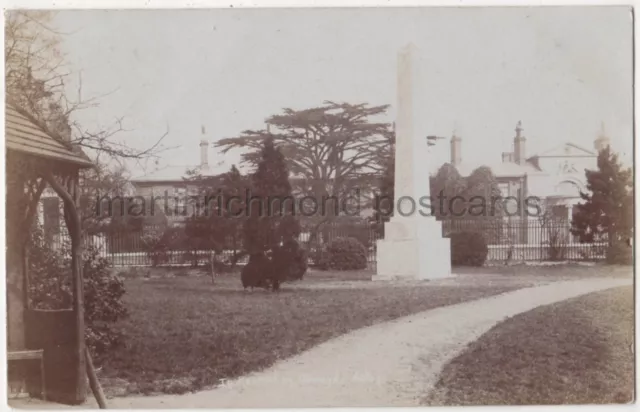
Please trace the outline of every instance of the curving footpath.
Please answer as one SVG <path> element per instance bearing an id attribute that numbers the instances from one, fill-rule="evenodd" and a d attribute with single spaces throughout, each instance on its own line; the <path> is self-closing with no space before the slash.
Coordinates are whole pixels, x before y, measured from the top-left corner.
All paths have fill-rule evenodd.
<path id="1" fill-rule="evenodd" d="M 306 407 L 419 406 L 419 401 L 433 386 L 446 362 L 458 355 L 466 346 L 505 318 L 545 305 L 597 291 L 632 284 L 632 279 L 601 278 L 558 282 L 519 290 L 487 298 L 431 310 L 355 331 L 331 340 L 297 356 L 283 361 L 261 372 L 248 375 L 222 385 L 214 389 L 191 394 L 117 398 L 108 400 L 109 408 L 242 408 L 265 407 L 273 408 Z"/>

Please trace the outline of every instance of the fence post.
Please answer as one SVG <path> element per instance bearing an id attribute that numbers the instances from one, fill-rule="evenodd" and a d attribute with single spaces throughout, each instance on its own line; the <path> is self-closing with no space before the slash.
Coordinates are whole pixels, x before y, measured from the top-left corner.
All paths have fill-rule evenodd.
<path id="1" fill-rule="evenodd" d="M 212 282 L 213 283 L 215 283 L 216 271 L 215 265 L 218 260 L 218 253 L 215 249 L 213 251 L 209 253 L 210 261 L 210 271 Z"/>

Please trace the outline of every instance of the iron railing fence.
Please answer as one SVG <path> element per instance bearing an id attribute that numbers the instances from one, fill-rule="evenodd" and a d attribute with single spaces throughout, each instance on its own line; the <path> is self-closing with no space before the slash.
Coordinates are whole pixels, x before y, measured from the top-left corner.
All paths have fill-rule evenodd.
<path id="1" fill-rule="evenodd" d="M 570 231 L 570 223 L 566 221 L 557 221 L 547 222 L 535 220 L 482 220 L 442 220 L 442 235 L 449 238 L 453 233 L 472 232 L 482 233 L 488 243 L 489 252 L 487 262 L 509 261 L 595 261 L 604 259 L 607 242 L 591 243 L 581 243 Z M 161 228 L 146 228 L 142 231 L 116 231 L 84 236 L 85 247 L 92 247 L 115 266 L 192 265 L 202 265 L 215 260 L 221 262 L 243 264 L 247 260 L 242 251 L 242 242 L 237 238 L 230 237 L 226 242 L 223 250 L 216 252 L 202 248 L 193 248 L 188 241 L 173 242 L 169 248 L 155 250 L 152 246 L 153 238 L 148 234 Z M 322 258 L 326 245 L 334 239 L 341 237 L 352 237 L 358 239 L 366 249 L 369 268 L 375 269 L 377 241 L 383 238 L 378 225 L 362 223 L 348 225 L 342 224 L 326 224 L 314 235 L 309 232 L 302 232 L 297 240 L 308 252 L 310 265 L 316 263 Z M 50 241 L 53 248 L 62 248 L 69 243 L 68 235 L 63 232 L 52 236 Z"/>

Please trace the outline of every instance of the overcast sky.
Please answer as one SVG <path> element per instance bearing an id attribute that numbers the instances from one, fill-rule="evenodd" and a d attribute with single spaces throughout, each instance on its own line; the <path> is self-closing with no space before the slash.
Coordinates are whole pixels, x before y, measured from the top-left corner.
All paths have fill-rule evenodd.
<path id="1" fill-rule="evenodd" d="M 170 128 L 165 146 L 179 146 L 162 157 L 163 164 L 198 164 L 201 125 L 205 126 L 209 141 L 232 136 L 248 128 L 263 128 L 265 118 L 285 107 L 300 109 L 321 104 L 325 100 L 392 105 L 385 120 L 393 122 L 396 98 L 396 58 L 398 49 L 412 41 L 428 62 L 421 67 L 423 114 L 420 133 L 450 136 L 455 126 L 462 139 L 463 161 L 480 164 L 500 162 L 500 152 L 510 150 L 517 120 L 523 123 L 528 155 L 550 149 L 566 140 L 591 149 L 603 120 L 614 147 L 630 165 L 632 156 L 632 24 L 630 8 L 618 7 L 556 8 L 266 9 L 127 11 L 62 11 L 54 22 L 66 34 L 62 45 L 72 70 L 82 73 L 83 96 L 88 97 L 116 91 L 101 99 L 101 107 L 80 113 L 77 118 L 90 128 L 110 124 L 114 118 L 124 116 L 127 132 L 119 137 L 135 147 L 144 148 Z M 448 142 L 442 142 L 434 154 L 434 161 L 447 162 L 449 154 Z"/>

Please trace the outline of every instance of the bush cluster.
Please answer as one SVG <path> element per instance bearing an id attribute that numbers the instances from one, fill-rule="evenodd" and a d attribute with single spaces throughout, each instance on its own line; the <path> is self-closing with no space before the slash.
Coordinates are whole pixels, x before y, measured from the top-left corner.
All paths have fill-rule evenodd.
<path id="1" fill-rule="evenodd" d="M 171 261 L 171 252 L 181 251 L 180 258 L 182 263 L 191 263 L 192 266 L 198 266 L 199 260 L 196 250 L 207 248 L 199 238 L 188 236 L 184 228 L 180 227 L 172 227 L 160 226 L 146 229 L 142 236 L 143 249 L 154 267 L 172 262 Z"/>
<path id="2" fill-rule="evenodd" d="M 272 267 L 271 260 L 263 253 L 255 253 L 249 256 L 249 260 L 242 270 L 241 275 L 241 282 L 244 289 L 258 287 L 275 290 L 279 289 L 280 280 L 276 277 L 277 273 L 274 272 Z"/>
<path id="3" fill-rule="evenodd" d="M 366 269 L 367 265 L 367 251 L 360 241 L 351 237 L 345 237 L 343 238 L 337 238 L 331 241 L 327 244 L 324 256 L 321 258 L 326 260 L 322 264 L 333 270 L 357 270 Z"/>
<path id="4" fill-rule="evenodd" d="M 159 227 L 146 231 L 142 237 L 143 246 L 146 253 L 151 262 L 153 267 L 169 262 L 170 258 L 170 251 L 171 251 L 184 240 L 183 231 L 181 228 L 175 227 Z"/>
<path id="5" fill-rule="evenodd" d="M 307 270 L 308 264 L 308 258 L 306 250 L 303 249 L 296 240 L 290 239 L 285 241 L 282 245 L 274 250 L 272 254 L 272 262 L 276 271 L 282 274 L 282 279 L 290 281 L 302 279 Z"/>
<path id="6" fill-rule="evenodd" d="M 255 253 L 250 255 L 248 263 L 243 269 L 241 273 L 241 281 L 244 288 L 262 287 L 267 289 L 278 290 L 281 283 L 287 281 L 301 280 L 307 269 L 307 252 L 293 239 L 289 239 L 269 253 Z"/>
<path id="7" fill-rule="evenodd" d="M 125 287 L 123 279 L 118 275 L 109 270 L 109 261 L 98 255 L 98 251 L 94 248 L 85 249 L 83 270 L 84 286 L 84 302 L 85 318 L 87 323 L 86 336 L 86 341 L 89 347 L 97 357 L 101 357 L 111 349 L 122 343 L 123 337 L 121 331 L 114 328 L 114 323 L 127 316 L 127 311 L 122 299 L 125 293 Z"/>
<path id="8" fill-rule="evenodd" d="M 85 335 L 87 344 L 97 361 L 111 349 L 122 342 L 123 337 L 120 331 L 114 328 L 114 323 L 128 315 L 122 299 L 125 292 L 125 286 L 122 278 L 109 270 L 109 264 L 107 260 L 99 256 L 98 252 L 93 246 L 84 249 L 83 260 Z M 69 309 L 72 305 L 72 284 L 70 264 L 70 245 L 66 244 L 55 250 L 44 239 L 41 228 L 36 227 L 31 233 L 27 249 L 29 277 L 29 286 L 28 295 L 30 307 L 34 309 L 49 310 Z"/>
<path id="9" fill-rule="evenodd" d="M 483 235 L 477 232 L 459 232 L 451 234 L 451 264 L 454 266 L 483 266 L 488 256 L 488 248 L 487 243 Z"/>

